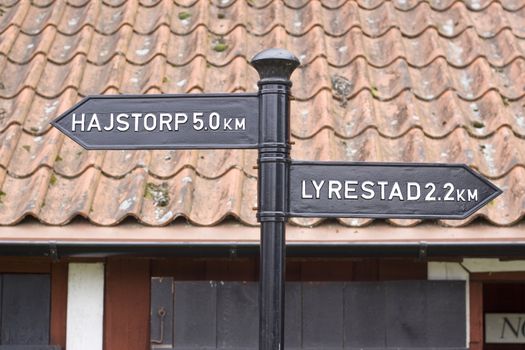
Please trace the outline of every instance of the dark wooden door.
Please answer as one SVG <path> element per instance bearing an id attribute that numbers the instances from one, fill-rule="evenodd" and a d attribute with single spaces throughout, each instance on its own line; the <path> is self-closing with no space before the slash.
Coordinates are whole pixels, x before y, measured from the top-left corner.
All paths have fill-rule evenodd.
<path id="1" fill-rule="evenodd" d="M 466 339 L 465 283 L 461 281 L 422 281 L 357 282 L 287 282 L 286 299 L 285 342 L 288 349 L 332 350 L 355 349 L 417 349 L 430 348 L 465 349 Z M 181 282 L 168 278 L 153 278 L 151 298 L 151 349 L 241 349 L 248 350 L 257 348 L 258 330 L 258 290 L 256 282 Z"/>

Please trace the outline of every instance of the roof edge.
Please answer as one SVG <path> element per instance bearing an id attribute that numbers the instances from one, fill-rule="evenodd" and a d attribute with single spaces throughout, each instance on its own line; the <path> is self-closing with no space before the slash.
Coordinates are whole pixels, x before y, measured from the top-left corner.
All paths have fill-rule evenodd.
<path id="1" fill-rule="evenodd" d="M 57 259 L 61 257 L 102 257 L 116 255 L 159 256 L 220 256 L 229 257 L 259 254 L 259 228 L 230 223 L 211 227 L 196 226 L 182 223 L 161 227 L 150 227 L 132 223 L 128 223 L 115 226 L 95 226 L 86 222 L 76 222 L 66 226 L 48 226 L 35 222 L 31 222 L 13 226 L 0 227 L 0 255 L 15 256 L 47 256 Z M 445 227 L 434 224 L 423 224 L 416 227 L 397 227 L 382 223 L 361 227 L 347 227 L 336 224 L 327 224 L 310 228 L 287 225 L 287 256 L 399 256 L 420 258 L 460 256 L 525 257 L 525 224 L 508 227 L 492 227 L 480 223 L 458 228 Z"/>

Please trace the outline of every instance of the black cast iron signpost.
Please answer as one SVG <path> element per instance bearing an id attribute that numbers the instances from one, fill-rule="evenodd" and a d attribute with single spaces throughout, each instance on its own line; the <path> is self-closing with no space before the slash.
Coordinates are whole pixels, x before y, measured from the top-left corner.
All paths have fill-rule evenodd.
<path id="1" fill-rule="evenodd" d="M 299 65 L 299 60 L 286 50 L 270 49 L 257 54 L 250 62 L 260 75 L 258 94 L 210 94 L 111 96 L 87 97 L 51 123 L 86 149 L 162 149 L 257 148 L 259 153 L 258 164 L 258 220 L 261 224 L 259 307 L 260 311 L 259 350 L 284 349 L 285 224 L 289 217 L 297 216 L 310 217 L 437 218 L 459 219 L 467 217 L 501 193 L 497 187 L 464 165 L 314 162 L 293 162 L 290 158 L 290 76 Z"/>

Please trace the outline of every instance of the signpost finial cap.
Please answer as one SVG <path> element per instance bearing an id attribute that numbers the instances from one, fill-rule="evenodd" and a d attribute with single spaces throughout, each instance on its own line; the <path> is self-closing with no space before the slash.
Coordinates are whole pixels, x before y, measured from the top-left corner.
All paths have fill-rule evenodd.
<path id="1" fill-rule="evenodd" d="M 279 81 L 288 82 L 293 71 L 300 65 L 300 61 L 290 52 L 284 49 L 276 48 L 271 48 L 260 52 L 253 57 L 250 64 L 257 70 L 262 81 Z"/>

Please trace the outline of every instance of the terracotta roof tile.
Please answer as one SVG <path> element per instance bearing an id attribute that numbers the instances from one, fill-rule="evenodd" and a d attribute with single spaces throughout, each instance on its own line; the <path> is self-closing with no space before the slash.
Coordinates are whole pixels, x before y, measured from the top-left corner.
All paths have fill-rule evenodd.
<path id="1" fill-rule="evenodd" d="M 61 148 L 54 161 L 53 166 L 56 173 L 64 177 L 71 178 L 77 177 L 90 168 L 96 167 L 95 168 L 100 169 L 105 157 L 105 152 L 89 152 L 85 150 L 75 142 L 68 138 L 64 138 Z M 94 188 L 89 189 L 93 192 Z"/>
<path id="2" fill-rule="evenodd" d="M 8 166 L 8 168 L 10 175 L 18 177 L 25 177 L 30 176 L 42 166 L 47 166 L 51 168 L 58 153 L 59 147 L 62 142 L 63 137 L 58 130 L 52 130 L 41 137 L 25 133 L 20 134 L 17 145 L 14 148 L 12 152 L 11 161 Z"/>
<path id="3" fill-rule="evenodd" d="M 353 28 L 360 28 L 368 37 L 378 37 L 397 27 L 404 35 L 410 37 L 419 36 L 423 31 L 433 28 L 445 37 L 451 38 L 455 37 L 468 28 L 474 28 L 481 37 L 492 37 L 505 28 L 512 29 L 515 35 L 523 37 L 523 29 L 521 23 L 525 6 L 513 10 L 502 7 L 501 3 L 491 2 L 485 7 L 477 11 L 471 11 L 460 2 L 455 2 L 441 11 L 433 10 L 426 1 L 408 10 L 400 10 L 390 1 L 381 1 L 378 6 L 367 8 L 353 1 L 347 1 L 340 7 L 330 8 L 318 1 L 307 1 L 302 7 L 292 8 L 280 2 L 273 2 L 269 5 L 260 7 L 252 6 L 243 1 L 234 1 L 232 5 L 220 9 L 208 5 L 206 0 L 180 7 L 184 13 L 178 21 L 172 13 L 171 29 L 177 34 L 188 34 L 200 25 L 204 25 L 214 34 L 225 35 L 237 26 L 242 26 L 257 35 L 265 35 L 276 26 L 283 26 L 290 35 L 301 36 L 316 26 L 322 27 L 330 36 L 341 36 Z M 148 29 L 139 30 L 140 33 L 149 33 L 161 24 L 169 23 L 160 15 L 158 7 L 144 9 L 147 17 Z M 217 18 L 221 10 L 224 14 Z"/>
<path id="4" fill-rule="evenodd" d="M 92 34 L 91 42 L 96 42 L 98 45 L 91 45 L 87 55 L 88 55 L 88 61 L 96 66 L 101 66 L 105 65 L 109 62 L 116 56 L 125 56 L 126 51 L 133 31 L 131 26 L 124 26 L 118 31 L 110 35 L 105 35 L 95 31 Z M 91 28 L 90 26 L 85 28 Z"/>
<path id="5" fill-rule="evenodd" d="M 204 57 L 198 56 L 188 64 L 180 67 L 170 65 L 166 65 L 165 77 L 162 81 L 162 91 L 171 91 L 174 93 L 190 92 L 194 90 L 204 91 L 204 82 L 207 69 L 207 63 Z"/>
<path id="6" fill-rule="evenodd" d="M 79 6 L 72 6 L 68 4 L 66 6 L 61 17 L 61 19 L 57 26 L 58 32 L 65 35 L 72 35 L 77 33 L 81 31 L 84 26 L 88 25 L 94 22 L 98 15 L 101 6 L 99 1 L 90 1 L 85 3 L 85 5 Z"/>
<path id="7" fill-rule="evenodd" d="M 523 108 L 524 98 L 513 101 L 504 98 L 495 90 L 488 91 L 480 99 L 473 101 L 464 101 L 451 91 L 445 92 L 437 98 L 429 101 L 421 100 L 409 91 L 403 91 L 394 99 L 381 101 L 373 97 L 373 92 L 367 89 L 360 92 L 350 99 L 343 98 L 335 91 L 322 90 L 310 100 L 292 102 L 292 134 L 299 138 L 310 138 L 322 128 L 330 128 L 343 138 L 355 137 L 368 128 L 376 128 L 382 136 L 395 138 L 400 137 L 413 128 L 421 128 L 427 137 L 440 138 L 445 137 L 457 128 L 465 128 L 471 137 L 486 137 L 492 135 L 499 127 L 508 126 L 520 137 L 525 136 L 525 116 Z M 380 122 L 385 120 L 389 122 Z"/>
<path id="8" fill-rule="evenodd" d="M 48 55 L 48 59 L 55 64 L 66 64 L 79 55 L 86 56 L 90 49 L 93 37 L 94 29 L 89 26 L 85 26 L 77 33 L 73 35 L 66 35 L 59 32 L 54 38 L 53 45 Z"/>
<path id="9" fill-rule="evenodd" d="M 96 23 L 94 23 L 96 31 L 105 35 L 111 35 L 115 33 L 125 26 L 133 26 L 134 20 L 136 16 L 136 12 L 138 7 L 138 4 L 136 0 L 130 1 L 121 1 L 119 2 L 115 1 L 116 5 L 108 4 L 111 2 L 104 1 L 100 10 L 100 14 Z"/>
<path id="10" fill-rule="evenodd" d="M 21 125 L 26 117 L 31 106 L 31 102 L 35 95 L 34 91 L 28 88 L 22 90 L 19 94 L 14 97 L 10 98 L 4 98 L 0 97 L 0 132 L 4 130 L 9 126 L 14 123 Z"/>
<path id="11" fill-rule="evenodd" d="M 23 122 L 23 127 L 25 132 L 35 134 L 43 134 L 51 129 L 49 122 L 68 109 L 75 104 L 79 96 L 75 87 L 69 86 L 71 87 L 67 88 L 57 96 L 52 98 L 49 98 L 35 94 L 31 100 L 26 102 L 29 104 L 29 109 Z"/>
<path id="12" fill-rule="evenodd" d="M 23 22 L 20 25 L 22 32 L 31 35 L 36 35 L 40 33 L 48 26 L 57 26 L 66 8 L 66 3 L 62 1 L 58 1 L 55 3 L 50 2 L 49 6 L 39 6 L 36 4 L 32 4 L 28 7 L 27 12 L 23 14 L 24 18 Z M 14 23 L 12 24 L 18 25 L 18 23 Z M 24 1 L 20 2 L 24 4 Z"/>
<path id="13" fill-rule="evenodd" d="M 86 64 L 86 57 L 81 55 L 77 55 L 69 62 L 63 65 L 53 63 L 49 60 L 45 65 L 42 74 L 37 86 L 35 86 L 37 94 L 43 97 L 53 99 L 61 95 L 68 88 L 78 88 L 81 80 L 83 71 L 82 69 Z"/>
<path id="14" fill-rule="evenodd" d="M 0 135 L 0 167 L 7 169 L 9 163 L 16 147 L 19 138 L 21 134 L 21 127 L 15 124 L 11 124 L 11 126 L 4 130 Z"/>
<path id="15" fill-rule="evenodd" d="M 80 215 L 84 217 L 88 217 L 95 192 L 90 189 L 96 186 L 100 176 L 100 172 L 93 168 L 90 168 L 80 175 L 72 178 L 67 178 L 55 173 L 51 175 L 50 183 L 46 195 L 44 203 L 38 216 L 43 222 L 54 225 L 60 225 L 66 223 L 75 215 Z"/>
<path id="16" fill-rule="evenodd" d="M 417 162 L 464 163 L 476 169 L 481 173 L 490 178 L 499 178 L 505 176 L 515 167 L 522 167 L 525 163 L 525 156 L 520 149 L 523 145 L 523 139 L 517 138 L 510 129 L 503 127 L 490 137 L 482 139 L 471 138 L 464 129 L 457 129 L 445 138 L 441 139 L 426 138 L 420 129 L 412 129 L 400 138 L 384 138 L 375 129 L 368 129 L 360 135 L 350 139 L 344 139 L 334 135 L 332 131 L 325 129 L 311 138 L 296 141 L 297 148 L 293 148 L 292 157 L 296 159 L 360 161 L 391 162 Z"/>
<path id="17" fill-rule="evenodd" d="M 1 180 L 3 184 L 5 179 L 6 175 L 6 171 L 5 168 L 1 167 L 0 168 L 0 182 Z M 0 192 L 0 205 L 2 204 L 5 196 L 5 191 L 4 193 L 1 189 Z"/>
<path id="18" fill-rule="evenodd" d="M 22 65 L 26 64 L 38 54 L 46 54 L 50 49 L 54 37 L 55 27 L 49 26 L 41 33 L 37 35 L 30 35 L 20 32 L 16 34 L 11 34 L 12 39 L 7 38 L 6 43 L 15 38 L 18 40 L 11 42 L 12 45 L 6 46 L 5 49 L 0 49 L 1 52 L 8 57 L 8 59 L 17 64 Z M 9 30 L 17 31 L 16 26 L 11 26 Z"/>
<path id="19" fill-rule="evenodd" d="M 137 9 L 136 18 L 141 20 L 136 20 L 134 24 L 134 31 L 140 34 L 145 35 L 149 35 L 153 33 L 159 26 L 163 25 L 169 25 L 170 17 L 172 11 L 172 7 L 169 0 L 163 0 L 158 2 L 156 6 L 139 6 Z"/>
<path id="20" fill-rule="evenodd" d="M 216 225 L 231 216 L 245 225 L 255 225 L 257 151 L 230 150 L 172 151 L 86 151 L 49 126 L 49 122 L 83 97 L 91 94 L 225 92 L 256 91 L 257 74 L 247 62 L 255 53 L 270 46 L 286 47 L 299 57 L 302 64 L 293 76 L 291 127 L 294 159 L 321 160 L 467 163 L 502 188 L 505 193 L 470 218 L 462 221 L 440 221 L 444 225 L 463 226 L 480 217 L 494 225 L 513 225 L 522 220 L 525 213 L 525 0 L 284 0 L 200 0 L 21 1 L 9 0 L 2 3 L 3 14 L 0 18 L 0 225 L 12 225 L 30 215 L 47 224 L 63 225 L 79 215 L 98 225 L 115 225 L 130 215 L 145 225 L 166 225 L 180 217 L 197 225 Z M 371 223 L 370 219 L 339 219 L 341 225 L 362 226 Z M 294 225 L 309 226 L 321 223 L 321 219 L 291 219 Z M 414 226 L 420 220 L 386 220 L 392 226 Z"/>
<path id="21" fill-rule="evenodd" d="M 30 6 L 30 2 L 25 1 L 13 1 L 13 3 L 9 6 L 6 4 L 0 25 L 0 33 L 4 34 L 10 34 L 4 32 L 12 26 L 20 28 Z"/>
<path id="22" fill-rule="evenodd" d="M 42 167 L 31 176 L 23 178 L 14 177 L 7 175 L 4 179 L 2 189 L 3 194 L 0 206 L 0 222 L 5 225 L 15 224 L 23 219 L 27 215 L 31 215 L 37 218 L 43 203 L 52 175 L 52 171 L 48 168 Z"/>
<path id="23" fill-rule="evenodd" d="M 124 72 L 124 65 L 125 59 L 121 56 L 114 56 L 110 61 L 102 65 L 97 65 L 86 62 L 82 78 L 78 91 L 81 96 L 84 96 L 101 93 L 106 93 L 111 88 L 118 89 Z"/>
<path id="24" fill-rule="evenodd" d="M 82 7 L 86 5 L 86 3 L 90 1 L 91 0 L 68 0 L 68 4 L 72 6 L 78 7 Z"/>
<path id="25" fill-rule="evenodd" d="M 165 26 L 161 26 L 158 30 L 154 31 L 151 35 L 142 35 L 134 33 L 129 42 L 126 59 L 136 65 L 143 65 L 151 61 L 156 57 L 160 55 L 166 56 L 167 49 L 171 44 L 169 27 Z"/>
<path id="26" fill-rule="evenodd" d="M 108 6 L 115 7 L 119 7 L 128 0 L 102 0 L 103 4 Z M 88 1 L 90 0 L 86 0 Z"/>
<path id="27" fill-rule="evenodd" d="M 105 176 L 101 176 L 96 187 L 93 201 L 90 208 L 89 218 L 94 222 L 104 225 L 112 225 L 118 223 L 127 216 L 132 216 L 139 217 L 141 203 L 144 195 L 145 183 L 147 176 L 146 169 L 140 168 L 131 172 L 122 178 L 116 178 Z M 106 199 L 111 197 L 111 201 Z"/>
<path id="28" fill-rule="evenodd" d="M 20 93 L 22 89 L 27 88 L 35 89 L 38 85 L 40 77 L 44 70 L 44 66 L 46 65 L 46 60 L 43 55 L 39 55 L 25 65 L 19 65 L 6 60 L 2 65 L 2 71 L 0 74 L 0 81 L 3 83 L 0 86 L 0 98 L 4 98 L 11 99 Z"/>
<path id="29" fill-rule="evenodd" d="M 134 94 L 147 93 L 149 89 L 154 87 L 159 88 L 162 86 L 165 74 L 165 59 L 161 56 L 156 56 L 148 64 L 143 66 L 126 63 L 124 66 L 123 75 L 119 90 L 121 93 Z"/>
<path id="30" fill-rule="evenodd" d="M 105 153 L 104 160 L 102 164 L 102 169 L 104 173 L 111 177 L 122 177 L 137 168 L 147 168 L 150 161 L 150 153 L 146 151 L 107 151 Z"/>

